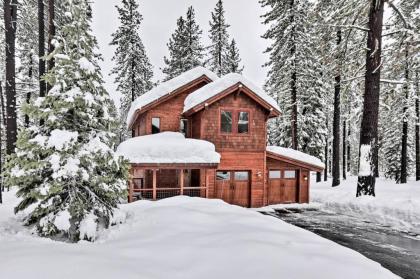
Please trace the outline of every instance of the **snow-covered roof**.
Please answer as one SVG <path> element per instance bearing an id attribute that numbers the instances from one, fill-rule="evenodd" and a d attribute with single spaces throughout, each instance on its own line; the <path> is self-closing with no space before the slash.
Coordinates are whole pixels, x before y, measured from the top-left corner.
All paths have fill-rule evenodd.
<path id="1" fill-rule="evenodd" d="M 172 163 L 197 164 L 216 164 L 220 163 L 220 154 L 215 151 L 215 146 L 211 143 L 207 141 L 187 138 L 185 138 L 183 134 L 174 132 L 165 132 L 157 134 L 149 135 L 131 138 L 121 143 L 117 149 L 117 153 L 127 159 L 130 163 L 139 164 Z"/>
<path id="2" fill-rule="evenodd" d="M 303 163 L 315 166 L 320 168 L 324 168 L 325 166 L 323 162 L 318 158 L 310 155 L 290 148 L 286 148 L 277 146 L 267 146 L 266 150 L 269 152 L 298 161 L 302 162 Z"/>
<path id="3" fill-rule="evenodd" d="M 192 108 L 223 92 L 226 89 L 238 83 L 240 83 L 248 88 L 267 103 L 275 110 L 280 111 L 279 107 L 277 103 L 273 98 L 266 94 L 263 90 L 241 75 L 236 73 L 230 73 L 218 79 L 213 82 L 208 84 L 188 95 L 188 96 L 184 102 L 184 112 L 186 112 Z"/>
<path id="4" fill-rule="evenodd" d="M 149 104 L 163 97 L 172 93 L 179 88 L 205 75 L 207 77 L 212 80 L 216 80 L 218 78 L 217 75 L 205 68 L 200 66 L 198 66 L 174 78 L 160 84 L 144 94 L 138 97 L 132 104 L 128 113 L 127 118 L 127 125 L 129 126 L 134 119 L 136 111 Z"/>

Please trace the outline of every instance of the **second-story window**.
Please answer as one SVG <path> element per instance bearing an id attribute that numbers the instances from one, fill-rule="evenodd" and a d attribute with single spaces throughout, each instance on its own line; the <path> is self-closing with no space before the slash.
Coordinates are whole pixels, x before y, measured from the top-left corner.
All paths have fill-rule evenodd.
<path id="1" fill-rule="evenodd" d="M 188 120 L 186 119 L 181 119 L 180 122 L 180 133 L 182 133 L 186 138 L 188 135 Z"/>
<path id="2" fill-rule="evenodd" d="M 232 131 L 232 113 L 228 111 L 221 111 L 221 132 L 226 133 L 231 133 Z"/>
<path id="3" fill-rule="evenodd" d="M 248 133 L 249 129 L 249 113 L 247 112 L 240 111 L 238 114 L 238 133 Z"/>
<path id="4" fill-rule="evenodd" d="M 152 134 L 160 133 L 160 118 L 156 117 L 153 117 L 152 120 Z"/>

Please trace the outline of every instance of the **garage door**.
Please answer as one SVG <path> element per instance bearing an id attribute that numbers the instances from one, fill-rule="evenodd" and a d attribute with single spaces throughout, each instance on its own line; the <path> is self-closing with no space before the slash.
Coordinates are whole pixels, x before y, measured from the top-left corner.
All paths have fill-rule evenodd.
<path id="1" fill-rule="evenodd" d="M 237 205 L 245 207 L 249 207 L 250 203 L 250 171 L 216 171 L 216 198 L 222 199 L 228 203 Z"/>
<path id="2" fill-rule="evenodd" d="M 294 203 L 298 202 L 298 170 L 270 170 L 269 173 L 268 198 L 268 204 L 290 203 Z"/>

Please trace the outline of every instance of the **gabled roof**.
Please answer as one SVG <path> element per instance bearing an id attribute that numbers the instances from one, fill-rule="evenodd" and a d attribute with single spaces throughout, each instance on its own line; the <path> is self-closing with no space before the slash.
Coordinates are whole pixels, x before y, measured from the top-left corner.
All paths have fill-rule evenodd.
<path id="1" fill-rule="evenodd" d="M 206 80 L 209 82 L 216 80 L 218 78 L 217 75 L 203 67 L 199 66 L 188 71 L 174 78 L 162 83 L 157 86 L 136 99 L 132 104 L 128 113 L 127 118 L 127 126 L 130 128 L 136 116 L 140 111 L 148 109 L 154 105 L 158 103 L 163 99 L 176 92 L 178 89 L 186 87 L 199 80 Z"/>
<path id="2" fill-rule="evenodd" d="M 145 165 L 149 165 L 153 164 L 157 165 L 164 164 L 198 164 L 217 165 L 220 161 L 220 154 L 216 152 L 214 144 L 204 140 L 185 138 L 183 134 L 175 132 L 165 132 L 161 133 L 131 138 L 121 143 L 117 149 L 117 153 L 127 159 L 132 164 Z"/>
<path id="3" fill-rule="evenodd" d="M 184 112 L 186 115 L 191 114 L 202 109 L 207 105 L 209 105 L 214 102 L 235 91 L 236 89 L 246 87 L 248 90 L 243 91 L 264 107 L 272 112 L 270 116 L 278 116 L 280 113 L 280 109 L 276 101 L 268 95 L 263 90 L 241 75 L 236 73 L 230 73 L 208 84 L 188 95 L 184 103 Z"/>
<path id="4" fill-rule="evenodd" d="M 321 171 L 325 168 L 325 164 L 318 158 L 310 155 L 290 148 L 286 148 L 277 146 L 266 146 L 267 156 L 272 158 L 277 159 L 291 163 L 308 169 L 314 171 Z"/>

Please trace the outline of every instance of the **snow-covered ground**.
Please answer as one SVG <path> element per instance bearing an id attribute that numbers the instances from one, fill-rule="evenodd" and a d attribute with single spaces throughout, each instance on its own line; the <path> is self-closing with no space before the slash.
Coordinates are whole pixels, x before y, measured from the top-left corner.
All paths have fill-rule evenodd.
<path id="1" fill-rule="evenodd" d="M 19 221 L 20 216 L 14 216 L 12 212 L 17 200 L 11 191 L 5 194 L 5 204 L 0 206 L 0 262 L 1 278 L 55 278 L 102 278 L 146 279 L 189 278 L 262 278 L 266 279 L 291 278 L 303 279 L 308 278 L 362 278 L 375 279 L 398 278 L 389 271 L 358 253 L 302 229 L 295 227 L 275 218 L 242 208 L 229 205 L 219 200 L 208 200 L 196 198 L 177 197 L 156 202 L 141 201 L 121 206 L 123 211 L 127 216 L 126 222 L 99 233 L 96 243 L 81 242 L 73 244 L 59 242 L 31 235 L 29 229 L 23 227 Z"/>
<path id="2" fill-rule="evenodd" d="M 331 181 L 318 183 L 312 177 L 310 194 L 311 202 L 319 206 L 324 210 L 328 210 L 342 214 L 354 216 L 359 216 L 365 220 L 392 227 L 398 230 L 412 232 L 420 235 L 420 181 L 418 182 L 411 180 L 406 184 L 397 184 L 393 181 L 382 178 L 379 178 L 376 183 L 376 197 L 367 196 L 356 198 L 356 193 L 357 177 L 353 176 L 345 180 L 337 187 L 331 187 Z"/>

